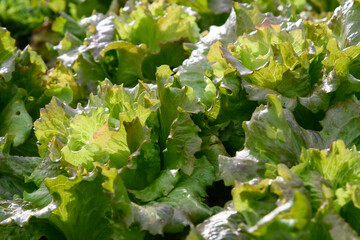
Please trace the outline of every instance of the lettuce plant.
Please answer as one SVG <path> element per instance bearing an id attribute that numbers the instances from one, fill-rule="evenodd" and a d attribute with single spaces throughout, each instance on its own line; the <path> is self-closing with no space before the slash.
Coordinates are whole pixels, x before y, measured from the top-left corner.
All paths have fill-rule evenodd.
<path id="1" fill-rule="evenodd" d="M 263 1 L 163 0 L 99 1 L 95 0 L 47 1 L 23 1 L 30 11 L 45 10 L 35 18 L 23 18 L 29 22 L 26 32 L 35 39 L 40 32 L 31 32 L 41 24 L 47 29 L 40 39 L 45 40 L 49 55 L 43 60 L 34 41 L 23 49 L 13 37 L 23 33 L 2 20 L 4 6 L 10 9 L 10 1 L 0 8 L 0 96 L 0 239 L 185 239 L 189 240 L 222 239 L 357 239 L 360 235 L 359 214 L 360 159 L 359 44 L 359 1 Z M 16 10 L 6 12 L 8 19 L 17 20 Z M 54 45 L 54 35 L 60 40 Z"/>

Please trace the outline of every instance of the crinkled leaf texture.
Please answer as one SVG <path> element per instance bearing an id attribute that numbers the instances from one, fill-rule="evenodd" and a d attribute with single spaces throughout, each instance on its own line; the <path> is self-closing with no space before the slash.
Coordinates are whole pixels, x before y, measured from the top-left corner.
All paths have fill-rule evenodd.
<path id="1" fill-rule="evenodd" d="M 360 174 L 359 165 L 360 123 L 359 98 L 360 89 L 359 5 L 359 1 L 343 1 L 333 14 L 320 11 L 333 10 L 337 3 L 333 1 L 294 0 L 254 1 L 250 4 L 227 1 L 203 0 L 188 1 L 176 0 L 135 1 L 85 0 L 74 1 L 58 0 L 44 1 L 35 1 L 19 21 L 20 14 L 12 19 L 22 23 L 28 19 L 28 32 L 44 18 L 43 14 L 28 17 L 33 10 L 42 8 L 57 12 L 40 28 L 33 33 L 30 45 L 19 50 L 7 30 L 0 30 L 0 239 L 150 239 L 169 238 L 189 239 L 358 239 L 360 232 Z M 47 46 L 51 54 L 43 58 L 36 52 L 41 39 L 53 43 L 49 33 L 64 37 L 56 47 Z M 30 5 L 29 1 L 17 0 L 25 5 L 13 6 L 13 2 L 5 1 L 0 7 L 0 20 L 6 12 L 9 16 Z M 218 25 L 199 34 L 199 29 L 214 24 Z M 93 6 L 98 10 L 90 16 Z"/>
<path id="2" fill-rule="evenodd" d="M 198 113 L 203 111 L 203 106 L 194 95 L 190 87 L 180 85 L 177 77 L 173 77 L 169 66 L 161 66 L 157 73 L 157 86 L 140 82 L 137 87 L 129 89 L 122 86 L 113 85 L 108 81 L 100 82 L 97 96 L 91 95 L 87 106 L 74 109 L 55 97 L 41 112 L 41 118 L 35 122 L 35 133 L 39 141 L 39 151 L 46 159 L 42 162 L 48 164 L 48 168 L 40 164 L 27 179 L 41 185 L 40 173 L 46 172 L 49 177 L 56 172 L 57 163 L 63 165 L 68 173 L 57 172 L 58 176 L 44 179 L 46 187 L 54 199 L 60 198 L 60 205 L 54 210 L 49 218 L 69 239 L 77 239 L 99 223 L 98 231 L 94 232 L 92 238 L 112 236 L 120 237 L 129 236 L 131 228 L 136 237 L 141 235 L 138 229 L 154 234 L 175 233 L 183 231 L 185 227 L 200 222 L 212 214 L 213 210 L 204 203 L 206 187 L 211 185 L 215 179 L 214 167 L 203 155 L 195 156 L 201 149 L 200 129 L 194 124 L 190 113 Z M 27 195 L 28 199 L 41 194 L 41 186 L 38 191 Z M 91 212 L 88 219 L 82 217 L 87 211 Z M 81 230 L 74 228 L 75 223 L 81 226 Z M 99 208 L 95 208 L 101 201 L 103 206 Z M 173 99 L 172 103 L 168 101 L 169 97 Z M 115 229 L 110 228 L 114 225 Z"/>

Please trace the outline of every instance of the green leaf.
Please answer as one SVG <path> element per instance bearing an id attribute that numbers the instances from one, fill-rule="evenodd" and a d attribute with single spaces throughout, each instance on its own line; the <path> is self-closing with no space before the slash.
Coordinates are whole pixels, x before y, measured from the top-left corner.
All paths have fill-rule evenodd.
<path id="1" fill-rule="evenodd" d="M 61 163 L 59 162 L 54 162 L 49 159 L 51 158 L 45 157 L 47 158 L 43 158 L 39 164 L 33 170 L 29 176 L 25 176 L 25 182 L 33 182 L 39 187 L 41 186 L 44 180 L 44 179 L 49 178 L 57 177 L 59 175 L 65 175 L 66 171 L 64 171 L 61 167 Z"/>
<path id="2" fill-rule="evenodd" d="M 84 38 L 86 33 L 84 29 L 80 26 L 81 25 L 74 20 L 76 19 L 74 19 L 67 14 L 63 12 L 60 12 L 60 16 L 56 18 L 51 27 L 52 31 L 60 33 L 61 35 L 65 35 L 69 33 L 81 39 L 83 39 Z"/>
<path id="3" fill-rule="evenodd" d="M 53 98 L 50 103 L 43 108 L 40 112 L 40 118 L 34 122 L 35 134 L 38 140 L 39 153 L 43 158 L 48 152 L 48 145 L 53 137 L 55 137 L 63 144 L 67 143 L 67 138 L 69 134 L 70 118 L 77 114 L 70 108 L 58 99 Z"/>
<path id="4" fill-rule="evenodd" d="M 0 238 L 4 239 L 15 240 L 29 239 L 30 240 L 37 240 L 45 236 L 49 239 L 58 240 L 64 239 L 65 236 L 54 226 L 45 219 L 40 219 L 30 218 L 29 225 L 21 227 L 15 223 L 3 225 L 0 225 Z"/>
<path id="5" fill-rule="evenodd" d="M 276 195 L 270 193 L 269 180 L 266 179 L 262 181 L 255 185 L 251 185 L 246 183 L 238 184 L 232 191 L 233 201 L 234 205 L 234 209 L 241 213 L 245 217 L 246 223 L 252 226 L 268 213 L 276 208 Z"/>
<path id="6" fill-rule="evenodd" d="M 356 231 L 357 235 L 359 235 L 360 230 L 357 224 L 358 220 L 357 218 L 359 211 L 358 204 L 358 200 L 355 200 L 355 198 L 358 198 L 358 188 L 356 187 L 357 189 L 354 191 L 352 191 L 352 195 L 353 197 L 352 201 L 346 203 L 340 210 L 340 214 L 343 219 L 350 225 L 352 229 Z M 353 233 L 353 231 L 351 229 L 349 232 Z"/>
<path id="7" fill-rule="evenodd" d="M 59 196 L 61 201 L 59 207 L 53 210 L 49 220 L 62 230 L 67 239 L 80 239 L 86 235 L 88 239 L 97 239 L 102 238 L 104 239 L 110 237 L 112 231 L 109 224 L 109 216 L 111 209 L 107 198 L 102 189 L 102 177 L 94 172 L 90 177 L 82 177 L 79 173 L 73 180 L 61 175 L 53 179 L 47 178 L 45 183 L 49 190 L 50 194 Z"/>
<path id="8" fill-rule="evenodd" d="M 127 143 L 129 147 L 130 151 L 132 153 L 139 149 L 143 143 L 149 139 L 150 139 L 150 129 L 146 126 L 142 125 L 138 116 L 133 121 L 129 122 L 124 122 L 124 126 L 127 134 Z"/>
<path id="9" fill-rule="evenodd" d="M 246 231 L 254 237 L 269 239 L 273 237 L 285 238 L 291 236 L 296 239 L 300 239 L 309 236 L 309 231 L 308 227 L 312 216 L 310 202 L 308 197 L 308 193 L 299 177 L 282 164 L 277 165 L 277 172 L 280 177 L 273 180 L 265 179 L 260 182 L 255 180 L 254 184 L 247 183 L 243 183 L 236 186 L 232 191 L 234 207 L 244 218 L 247 226 Z M 284 228 L 284 232 L 279 230 Z"/>
<path id="10" fill-rule="evenodd" d="M 129 157 L 128 163 L 122 170 L 120 174 L 122 176 L 124 183 L 128 189 L 141 190 L 153 183 L 159 175 L 161 162 L 160 157 L 160 151 L 158 145 L 154 144 L 154 142 L 150 142 L 148 141 L 143 142 L 139 149 Z"/>
<path id="11" fill-rule="evenodd" d="M 184 44 L 183 39 L 178 39 L 180 40 L 175 40 L 167 42 L 160 42 L 160 49 L 158 53 L 149 53 L 144 56 L 144 60 L 142 63 L 142 73 L 145 79 L 152 80 L 156 79 L 155 73 L 158 66 L 165 65 L 169 65 L 172 69 L 182 64 L 183 61 L 187 59 L 190 54 L 184 49 Z"/>
<path id="12" fill-rule="evenodd" d="M 38 5 L 32 5 L 36 1 L 20 0 L 13 1 L 5 1 L 1 4 L 0 9 L 0 21 L 4 27 L 5 27 L 12 33 L 15 38 L 19 39 L 23 38 L 32 32 L 36 28 L 41 26 L 44 21 L 45 17 L 52 17 L 52 13 L 50 9 L 46 7 Z"/>
<path id="13" fill-rule="evenodd" d="M 109 157 L 112 164 L 117 167 L 120 167 L 124 165 L 126 160 L 130 153 L 128 148 L 125 128 L 122 124 L 119 130 L 110 129 L 107 123 L 106 123 L 109 117 L 109 113 L 103 108 L 95 108 L 97 109 L 92 109 L 87 113 L 83 113 L 75 116 L 70 122 L 69 136 L 67 145 L 61 150 L 65 161 L 75 166 L 82 164 L 88 168 L 92 169 L 92 162 L 97 161 L 104 163 Z"/>
<path id="14" fill-rule="evenodd" d="M 180 177 L 178 170 L 166 170 L 161 173 L 157 179 L 155 179 L 153 183 L 147 187 L 141 190 L 136 191 L 136 190 L 131 191 L 135 196 L 137 198 L 145 202 L 153 201 L 160 197 L 165 196 L 167 196 L 177 183 L 179 181 Z"/>
<path id="15" fill-rule="evenodd" d="M 204 157 L 196 160 L 193 174 L 190 176 L 183 174 L 179 181 L 168 195 L 159 199 L 155 202 L 151 202 L 143 206 L 132 203 L 132 210 L 134 214 L 134 221 L 139 224 L 143 230 L 147 230 L 153 234 L 161 234 L 164 232 L 175 232 L 173 233 L 184 231 L 184 228 L 192 223 L 198 223 L 211 215 L 212 211 L 207 205 L 202 202 L 202 198 L 206 196 L 205 187 L 211 185 L 215 178 L 214 174 L 214 170 L 210 163 Z"/>
<path id="16" fill-rule="evenodd" d="M 134 86 L 139 80 L 144 78 L 142 74 L 142 65 L 144 53 L 142 48 L 131 43 L 122 41 L 118 41 L 116 42 L 112 42 L 106 45 L 106 46 L 100 53 L 101 56 L 104 57 L 104 60 L 107 66 L 111 66 L 114 65 L 114 70 L 109 67 L 108 72 L 110 73 L 112 82 L 118 84 L 124 83 L 125 86 L 130 87 Z"/>
<path id="17" fill-rule="evenodd" d="M 224 46 L 226 46 L 230 43 L 236 41 L 237 36 L 240 36 L 244 33 L 249 33 L 255 29 L 255 26 L 259 26 L 264 20 L 266 16 L 260 13 L 259 9 L 254 5 L 234 3 L 233 7 L 235 11 L 232 11 L 229 17 L 224 25 L 211 27 L 209 33 L 197 43 L 195 45 L 196 49 L 192 51 L 191 56 L 186 60 L 183 63 L 177 70 L 177 74 L 179 77 L 182 84 L 192 87 L 195 93 L 205 105 L 210 106 L 216 94 L 211 94 L 208 90 L 205 75 L 206 71 L 211 71 L 211 66 L 214 59 L 212 55 L 214 49 L 209 53 L 210 47 L 218 41 Z M 215 76 L 221 76 L 221 73 L 217 72 Z M 220 67 L 218 63 L 213 67 Z M 207 56 L 211 57 L 210 58 L 208 63 Z"/>
<path id="18" fill-rule="evenodd" d="M 251 154 L 260 160 L 263 160 L 270 163 L 284 163 L 290 166 L 297 164 L 302 148 L 317 147 L 322 149 L 326 146 L 318 133 L 301 128 L 297 123 L 290 111 L 282 108 L 281 100 L 280 100 L 274 95 L 269 95 L 268 97 L 269 101 L 267 107 L 261 106 L 256 109 L 250 121 L 242 123 L 245 130 L 246 138 L 245 147 L 249 149 Z"/>
<path id="19" fill-rule="evenodd" d="M 210 46 L 209 51 L 207 55 L 207 59 L 210 64 L 213 63 L 211 66 L 215 76 L 221 78 L 219 77 L 223 77 L 225 71 L 229 68 L 226 61 L 225 60 L 222 56 L 223 52 L 222 52 L 220 47 L 224 47 L 223 46 L 220 41 L 218 41 L 216 42 Z"/>
<path id="20" fill-rule="evenodd" d="M 360 77 L 357 73 L 357 67 L 359 59 L 360 50 L 360 46 L 351 46 L 343 50 L 339 49 L 338 42 L 335 40 L 330 40 L 326 48 L 329 53 L 328 55 L 322 62 L 325 68 L 327 77 L 333 83 L 333 87 L 332 91 L 336 90 L 336 101 L 343 101 L 351 97 L 354 92 L 359 92 L 360 88 L 359 79 Z"/>
<path id="21" fill-rule="evenodd" d="M 48 4 L 51 9 L 55 12 L 63 11 L 65 10 L 67 1 L 65 0 L 50 0 Z"/>
<path id="22" fill-rule="evenodd" d="M 330 40 L 327 45 L 326 48 L 329 52 L 329 54 L 322 62 L 325 67 L 330 69 L 334 68 L 336 69 L 338 64 L 339 68 L 341 66 L 347 65 L 338 61 L 341 57 L 344 60 L 348 58 L 352 59 L 351 60 L 356 58 L 360 53 L 360 47 L 356 46 L 350 46 L 349 48 L 343 49 L 343 50 L 339 48 L 338 41 L 334 40 Z"/>
<path id="23" fill-rule="evenodd" d="M 204 76 L 207 70 L 211 70 L 211 65 L 207 61 L 207 55 L 211 45 L 218 41 L 219 41 L 224 45 L 235 40 L 236 40 L 235 30 L 236 18 L 235 14 L 236 13 L 232 12 L 229 17 L 227 21 L 223 26 L 219 27 L 213 26 L 209 33 L 197 43 L 195 45 L 196 49 L 192 51 L 191 56 L 186 60 L 183 63 L 177 70 L 177 74 L 179 77 L 182 84 L 192 87 L 196 96 L 198 96 L 205 105 L 210 106 L 214 97 L 217 95 L 211 93 L 207 88 L 208 84 L 207 84 Z"/>
<path id="24" fill-rule="evenodd" d="M 45 89 L 45 84 L 47 79 L 46 72 L 47 68 L 41 56 L 36 53 L 29 45 L 15 58 L 16 65 L 15 66 L 15 70 L 12 75 L 12 80 L 11 82 L 17 86 L 26 90 L 25 95 L 27 98 L 25 104 L 27 110 L 30 115 L 34 120 L 38 115 L 38 111 L 39 107 L 43 107 L 50 99 L 52 97 L 44 98 L 43 94 Z"/>
<path id="25" fill-rule="evenodd" d="M 263 21 L 267 18 L 271 18 L 271 16 L 265 16 L 267 15 L 261 13 L 261 9 L 259 8 L 257 4 L 235 3 L 233 3 L 233 7 L 235 11 L 236 15 L 236 31 L 238 36 L 240 36 L 244 33 L 249 33 L 253 31 L 256 27 L 260 26 Z"/>
<path id="26" fill-rule="evenodd" d="M 29 177 L 32 172 L 41 161 L 41 158 L 33 157 L 11 156 L 5 151 L 0 152 L 0 167 L 1 171 L 0 178 L 0 197 L 4 199 L 11 199 L 16 194 L 21 196 L 24 190 L 29 191 L 33 191 L 35 188 L 33 184 L 25 183 L 25 178 Z M 0 143 L 2 148 L 6 143 L 6 139 L 4 143 Z"/>
<path id="27" fill-rule="evenodd" d="M 48 218 L 53 210 L 57 207 L 54 201 L 45 207 L 41 208 L 37 208 L 29 202 L 28 202 L 18 198 L 13 200 L 0 200 L 0 225 L 15 223 L 21 227 L 27 224 L 31 217 L 42 218 Z"/>
<path id="28" fill-rule="evenodd" d="M 229 208 L 222 211 L 214 215 L 207 219 L 202 223 L 196 226 L 196 228 L 192 230 L 188 236 L 187 236 L 186 240 L 194 240 L 213 239 L 226 240 L 247 239 L 248 235 L 246 233 L 242 233 L 238 231 L 240 225 L 244 220 L 242 216 L 238 212 L 233 209 Z"/>
<path id="29" fill-rule="evenodd" d="M 348 148 L 351 148 L 354 144 L 358 149 L 360 146 L 359 134 L 360 124 L 360 105 L 358 101 L 350 99 L 344 102 L 339 102 L 330 107 L 325 116 L 323 120 L 320 122 L 323 128 L 320 134 L 324 140 L 328 141 L 328 146 L 333 141 L 337 139 L 342 139 L 345 143 Z"/>
<path id="30" fill-rule="evenodd" d="M 128 89 L 121 86 L 113 85 L 107 80 L 102 82 L 101 82 L 98 88 L 98 95 L 93 98 L 91 96 L 89 106 L 94 107 L 102 106 L 106 106 L 109 110 L 110 114 L 112 118 L 119 119 L 119 114 L 122 113 L 120 118 L 126 122 L 132 122 L 137 116 L 141 124 L 143 125 L 153 110 L 149 108 L 156 109 L 159 101 L 156 96 L 156 91 L 153 84 L 152 86 L 151 84 L 147 85 L 140 81 L 138 85 L 132 89 Z M 120 127 L 118 122 L 117 125 L 111 126 L 115 128 Z"/>
<path id="31" fill-rule="evenodd" d="M 44 183 L 42 183 L 40 187 L 40 188 L 33 192 L 29 193 L 25 191 L 23 195 L 24 197 L 22 198 L 26 201 L 32 202 L 35 206 L 40 207 L 44 207 L 50 204 L 52 200 L 52 198 L 49 192 Z"/>
<path id="32" fill-rule="evenodd" d="M 157 201 L 162 202 L 176 203 L 189 217 L 191 221 L 196 223 L 201 221 L 207 217 L 212 214 L 212 210 L 205 204 L 200 200 L 207 195 L 205 190 L 206 186 L 210 186 L 215 180 L 214 170 L 213 166 L 209 163 L 205 157 L 196 160 L 194 166 L 193 174 L 190 176 L 185 175 L 181 178 L 179 182 L 171 192 L 167 196 L 162 198 Z"/>
<path id="33" fill-rule="evenodd" d="M 150 98 L 155 98 L 155 92 L 145 85 L 136 88 L 137 92 L 121 87 L 113 86 L 107 82 L 103 82 L 99 88 L 99 96 L 91 96 L 88 106 L 84 108 L 80 106 L 76 109 L 70 108 L 59 100 L 53 100 L 41 113 L 41 118 L 35 122 L 35 133 L 40 143 L 40 153 L 45 155 L 49 153 L 50 158 L 54 161 L 62 160 L 74 166 L 82 165 L 91 170 L 92 168 L 92 162 L 98 161 L 105 164 L 110 159 L 112 167 L 121 168 L 126 164 L 127 159 L 131 153 L 128 144 L 131 145 L 132 151 L 136 151 L 137 149 L 147 137 L 146 131 L 144 132 L 143 139 L 136 139 L 137 135 L 127 137 L 127 131 L 137 131 L 131 127 L 131 122 L 138 121 L 141 126 L 145 126 L 145 122 L 149 116 L 153 111 L 150 107 L 157 104 L 157 100 Z M 58 119 L 64 120 L 59 122 Z"/>
<path id="34" fill-rule="evenodd" d="M 252 113 L 257 105 L 257 103 L 249 101 L 245 91 L 241 83 L 241 79 L 237 75 L 236 71 L 230 70 L 225 73 L 220 86 L 218 90 L 220 91 L 217 101 L 219 101 L 219 111 L 215 121 L 208 123 L 212 126 L 218 125 L 220 128 L 219 138 L 223 143 L 228 153 L 232 155 L 239 149 L 243 148 L 244 140 L 244 130 L 242 126 L 242 122 L 250 119 Z"/>
<path id="35" fill-rule="evenodd" d="M 158 93 L 160 101 L 160 120 L 161 124 L 160 147 L 164 150 L 166 140 L 170 132 L 170 127 L 172 123 L 176 117 L 178 113 L 177 108 L 180 103 L 182 93 L 181 89 L 177 88 L 171 88 L 171 84 L 169 80 L 172 72 L 168 66 L 165 65 L 158 68 L 156 73 L 157 81 Z M 167 99 L 172 99 L 172 101 L 168 103 Z"/>
<path id="36" fill-rule="evenodd" d="M 303 97 L 310 93 L 312 86 L 310 72 L 310 68 L 314 58 L 323 51 L 323 47 L 314 46 L 313 42 L 306 38 L 304 26 L 295 26 L 283 29 L 281 25 L 275 24 L 267 20 L 251 34 L 240 36 L 236 42 L 228 47 L 231 53 L 230 55 L 225 48 L 223 56 L 231 67 L 236 68 L 239 74 L 244 76 L 244 79 L 250 84 L 263 88 L 276 91 L 289 98 Z M 252 93 L 250 97 L 255 100 L 263 100 L 261 99 L 255 99 L 256 95 Z"/>
<path id="37" fill-rule="evenodd" d="M 190 225 L 190 223 L 186 216 L 179 207 L 174 207 L 173 204 L 165 203 L 153 203 L 155 204 L 143 206 L 132 204 L 132 209 L 134 216 L 134 221 L 140 224 L 142 231 L 148 231 L 152 234 L 163 234 L 164 231 L 171 232 L 180 232 L 184 230 L 184 226 Z"/>
<path id="38" fill-rule="evenodd" d="M 214 25 L 218 26 L 224 23 L 228 17 L 232 7 L 232 1 L 222 1 L 222 2 L 211 0 L 198 0 L 194 1 L 178 0 L 172 0 L 168 2 L 175 2 L 181 5 L 191 7 L 192 10 L 197 12 L 197 22 L 201 30 L 205 30 Z"/>
<path id="39" fill-rule="evenodd" d="M 335 10 L 333 15 L 328 23 L 330 28 L 333 32 L 337 40 L 338 40 L 340 49 L 344 49 L 350 46 L 357 45 L 360 39 L 360 35 L 358 34 L 358 30 L 360 26 L 358 21 L 358 17 L 360 13 L 360 6 L 359 1 L 351 1 L 347 0 L 342 2 L 341 6 L 340 6 Z"/>
<path id="40" fill-rule="evenodd" d="M 315 149 L 309 149 L 303 151 L 300 157 L 300 161 L 307 167 L 302 170 L 303 171 L 306 169 L 311 170 L 315 170 L 319 172 L 326 180 L 329 180 L 335 190 L 336 188 L 342 187 L 344 188 L 347 183 L 354 185 L 358 185 L 360 180 L 359 176 L 358 168 L 360 154 L 356 150 L 356 148 L 350 149 L 346 149 L 344 142 L 342 140 L 338 140 L 333 142 L 331 146 L 329 151 L 325 150 L 320 151 Z"/>
<path id="41" fill-rule="evenodd" d="M 110 0 L 106 0 L 102 1 L 98 0 L 81 0 L 83 1 L 69 2 L 68 1 L 69 11 L 74 18 L 79 20 L 92 15 L 94 10 L 95 8 L 97 13 L 107 13 L 111 5 L 112 1 Z"/>
<path id="42" fill-rule="evenodd" d="M 194 154 L 200 150 L 201 144 L 201 140 L 198 134 L 200 130 L 193 122 L 188 114 L 180 113 L 171 126 L 170 133 L 168 138 L 166 142 L 166 148 L 163 153 L 164 153 L 164 164 L 165 168 L 172 169 L 176 169 L 180 168 L 184 172 L 189 175 L 192 173 L 194 164 L 196 160 Z"/>
<path id="43" fill-rule="evenodd" d="M 159 41 L 171 41 L 182 38 L 186 38 L 195 43 L 198 39 L 199 29 L 195 21 L 197 19 L 183 10 L 185 9 L 181 6 L 171 5 L 166 8 L 167 15 L 158 19 L 159 30 Z"/>
<path id="44" fill-rule="evenodd" d="M 214 166 L 217 177 L 218 176 L 220 165 L 218 157 L 221 155 L 225 156 L 229 156 L 223 144 L 217 136 L 209 134 L 201 137 L 202 140 L 201 153 L 203 153 L 211 164 Z"/>
<path id="45" fill-rule="evenodd" d="M 253 179 L 260 178 L 275 178 L 276 167 L 272 164 L 268 164 L 262 161 L 260 161 L 250 154 L 250 152 L 248 149 L 244 149 L 244 150 L 237 152 L 235 157 L 229 157 L 221 155 L 218 157 L 219 165 L 219 173 L 220 177 L 224 182 L 226 186 L 230 185 L 234 186 L 238 183 L 249 181 Z"/>
<path id="46" fill-rule="evenodd" d="M 169 134 L 181 134 L 185 131 L 194 132 L 198 132 L 197 127 L 191 127 L 187 130 L 182 129 L 181 127 L 177 127 L 179 123 L 192 121 L 185 112 L 197 113 L 203 110 L 203 107 L 190 87 L 184 87 L 180 88 L 177 77 L 171 77 L 172 72 L 168 66 L 164 65 L 164 66 L 159 67 L 156 73 L 157 79 L 158 94 L 160 101 L 160 110 L 159 108 L 161 128 L 159 143 L 161 150 L 165 149 L 169 143 L 167 141 Z M 189 155 L 194 154 L 201 143 L 197 143 L 191 151 L 185 154 Z M 190 164 L 189 168 L 184 170 L 191 174 L 192 169 L 192 165 Z M 178 150 L 172 148 L 170 143 L 170 155 L 173 152 Z M 170 103 L 167 99 L 173 99 Z M 172 167 L 171 163 L 165 163 Z M 195 137 L 194 141 L 199 142 Z M 169 142 L 174 141 L 170 138 Z M 184 145 L 185 151 L 188 151 Z M 179 140 L 183 142 L 183 139 Z"/>
<path id="47" fill-rule="evenodd" d="M 326 236 L 329 239 L 358 239 L 358 235 L 342 217 L 333 209 L 331 205 L 327 204 L 325 205 L 319 209 L 319 213 L 316 217 L 316 222 L 320 224 L 320 229 L 315 233 L 321 232 L 325 229 L 328 231 L 325 236 L 321 236 L 324 237 Z"/>
<path id="48" fill-rule="evenodd" d="M 301 239 L 309 237 L 309 232 L 307 228 L 311 216 L 311 212 L 310 205 L 307 198 L 300 191 L 296 190 L 294 194 L 294 199 L 292 204 L 283 204 L 282 207 L 279 207 L 271 213 L 264 217 L 262 222 L 261 219 L 257 225 L 248 230 L 254 235 L 257 236 L 261 236 L 265 239 L 280 238 L 292 237 L 296 239 Z"/>
<path id="49" fill-rule="evenodd" d="M 108 165 L 103 166 L 102 164 L 95 163 L 96 168 L 101 171 L 101 173 L 107 180 L 101 184 L 105 190 L 110 192 L 109 198 L 112 209 L 112 218 L 111 225 L 113 233 L 112 234 L 112 238 L 117 239 L 143 239 L 145 232 L 140 232 L 139 226 L 130 226 L 134 221 L 134 214 L 135 210 L 132 208 L 130 198 L 129 200 L 128 192 L 121 177 L 116 169 L 112 168 Z"/>
<path id="50" fill-rule="evenodd" d="M 1 80 L 3 80 L 6 82 L 10 80 L 12 72 L 15 70 L 15 64 L 14 57 L 16 48 L 15 45 L 15 40 L 10 37 L 10 32 L 3 28 L 1 28 L 0 31 L 0 40 L 1 38 L 0 45 L 0 74 Z"/>
<path id="51" fill-rule="evenodd" d="M 90 111 L 86 113 L 84 112 L 75 116 L 75 117 L 71 119 L 70 124 L 69 134 L 68 141 L 69 148 L 74 151 L 78 151 L 92 138 L 94 138 L 94 133 L 101 127 L 105 124 L 110 114 L 103 108 L 98 108 L 96 109 L 90 109 Z"/>
<path id="52" fill-rule="evenodd" d="M 186 12 L 184 8 L 175 4 L 166 6 L 163 2 L 150 4 L 138 4 L 130 14 L 122 10 L 119 17 L 115 19 L 115 23 L 116 29 L 122 39 L 133 43 L 137 45 L 138 44 L 145 43 L 148 48 L 153 52 L 159 51 L 160 46 L 160 42 L 164 42 L 176 40 L 183 38 L 190 40 L 191 42 L 195 42 L 198 38 L 199 30 L 195 21 L 195 17 Z M 157 5 L 162 7 L 161 11 L 157 12 L 156 9 L 159 9 Z"/>
<path id="53" fill-rule="evenodd" d="M 6 134 L 11 134 L 15 136 L 13 140 L 13 144 L 15 147 L 20 145 L 25 142 L 25 140 L 29 137 L 32 126 L 32 118 L 28 113 L 22 100 L 22 95 L 21 91 L 17 91 L 19 92 L 11 99 L 3 110 L 0 114 L 0 122 L 2 123 L 2 127 L 0 130 L 0 135 L 3 136 Z"/>
<path id="54" fill-rule="evenodd" d="M 54 96 L 68 104 L 72 103 L 76 103 L 84 98 L 84 89 L 76 83 L 75 78 L 70 70 L 65 67 L 61 62 L 57 62 L 55 67 L 48 73 L 49 78 L 49 82 L 45 91 L 44 94 L 50 97 Z"/>

